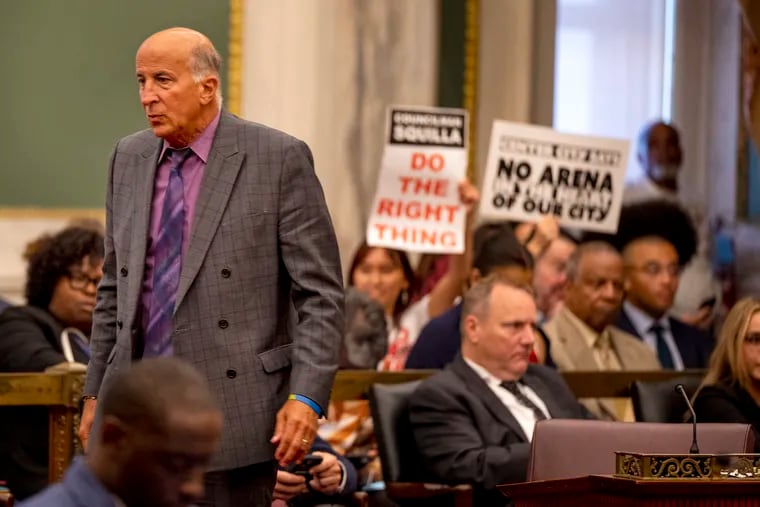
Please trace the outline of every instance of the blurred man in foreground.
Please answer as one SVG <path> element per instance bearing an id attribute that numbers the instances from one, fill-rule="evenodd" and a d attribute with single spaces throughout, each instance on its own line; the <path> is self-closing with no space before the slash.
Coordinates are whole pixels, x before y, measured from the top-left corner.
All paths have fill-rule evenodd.
<path id="1" fill-rule="evenodd" d="M 145 359 L 117 373 L 99 401 L 100 423 L 93 435 L 87 456 L 75 460 L 60 483 L 54 485 L 19 505 L 26 507 L 181 507 L 200 503 L 204 493 L 204 472 L 218 446 L 222 427 L 222 414 L 214 400 L 206 381 L 190 364 L 175 358 Z"/>

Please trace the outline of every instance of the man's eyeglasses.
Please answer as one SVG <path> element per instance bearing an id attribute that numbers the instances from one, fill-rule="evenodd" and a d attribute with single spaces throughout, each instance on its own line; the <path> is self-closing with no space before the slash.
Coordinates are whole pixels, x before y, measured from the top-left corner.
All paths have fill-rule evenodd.
<path id="1" fill-rule="evenodd" d="M 760 333 L 750 333 L 745 336 L 744 341 L 749 344 L 754 345 L 760 345 Z"/>
<path id="2" fill-rule="evenodd" d="M 101 278 L 93 278 L 83 273 L 71 273 L 68 277 L 70 287 L 75 290 L 84 291 L 91 283 L 95 289 L 100 282 Z"/>
<path id="3" fill-rule="evenodd" d="M 673 277 L 679 276 L 681 272 L 681 268 L 678 264 L 665 265 L 654 263 L 647 263 L 642 266 L 630 266 L 628 267 L 642 272 L 649 276 L 655 277 L 660 276 L 664 272 Z"/>

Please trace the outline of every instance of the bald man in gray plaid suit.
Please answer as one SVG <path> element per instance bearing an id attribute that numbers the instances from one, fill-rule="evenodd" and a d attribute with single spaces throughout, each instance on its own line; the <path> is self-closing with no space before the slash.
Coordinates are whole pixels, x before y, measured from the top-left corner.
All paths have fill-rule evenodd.
<path id="1" fill-rule="evenodd" d="M 343 291 L 337 242 L 308 146 L 283 132 L 239 119 L 221 109 L 220 57 L 205 35 L 180 27 L 152 34 L 139 48 L 135 61 L 141 102 L 151 128 L 119 140 L 112 156 L 106 200 L 107 224 L 104 275 L 98 290 L 80 436 L 86 444 L 96 413 L 97 395 L 118 370 L 141 357 L 174 355 L 190 361 L 205 375 L 224 412 L 224 428 L 220 451 L 210 464 L 205 483 L 207 505 L 226 506 L 269 505 L 277 467 L 301 460 L 313 442 L 319 416 L 326 410 L 336 368 L 343 327 Z M 191 464 L 194 458 L 180 451 L 166 460 L 169 467 Z"/>

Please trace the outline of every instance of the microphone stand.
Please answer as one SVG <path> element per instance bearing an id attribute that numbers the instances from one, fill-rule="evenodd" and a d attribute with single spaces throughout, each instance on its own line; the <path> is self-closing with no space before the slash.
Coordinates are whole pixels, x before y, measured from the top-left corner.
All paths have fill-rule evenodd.
<path id="1" fill-rule="evenodd" d="M 693 423 L 693 438 L 690 450 L 689 451 L 690 454 L 699 454 L 699 448 L 697 442 L 697 423 L 696 414 L 682 384 L 677 384 L 675 387 L 676 392 L 678 392 L 682 395 L 691 414 Z"/>

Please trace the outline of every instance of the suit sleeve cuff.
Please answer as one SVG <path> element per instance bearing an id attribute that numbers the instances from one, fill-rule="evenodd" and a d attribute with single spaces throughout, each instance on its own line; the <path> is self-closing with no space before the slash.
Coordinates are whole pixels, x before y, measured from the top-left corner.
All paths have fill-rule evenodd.
<path id="1" fill-rule="evenodd" d="M 338 461 L 339 466 L 340 464 L 341 472 L 341 480 L 338 489 L 337 493 L 342 493 L 345 489 L 347 481 L 347 475 L 348 475 L 344 464 L 339 460 Z"/>
<path id="2" fill-rule="evenodd" d="M 324 412 L 320 405 L 310 398 L 303 395 L 290 393 L 287 400 L 294 400 L 299 401 L 307 405 L 315 411 L 318 417 L 323 417 Z"/>

